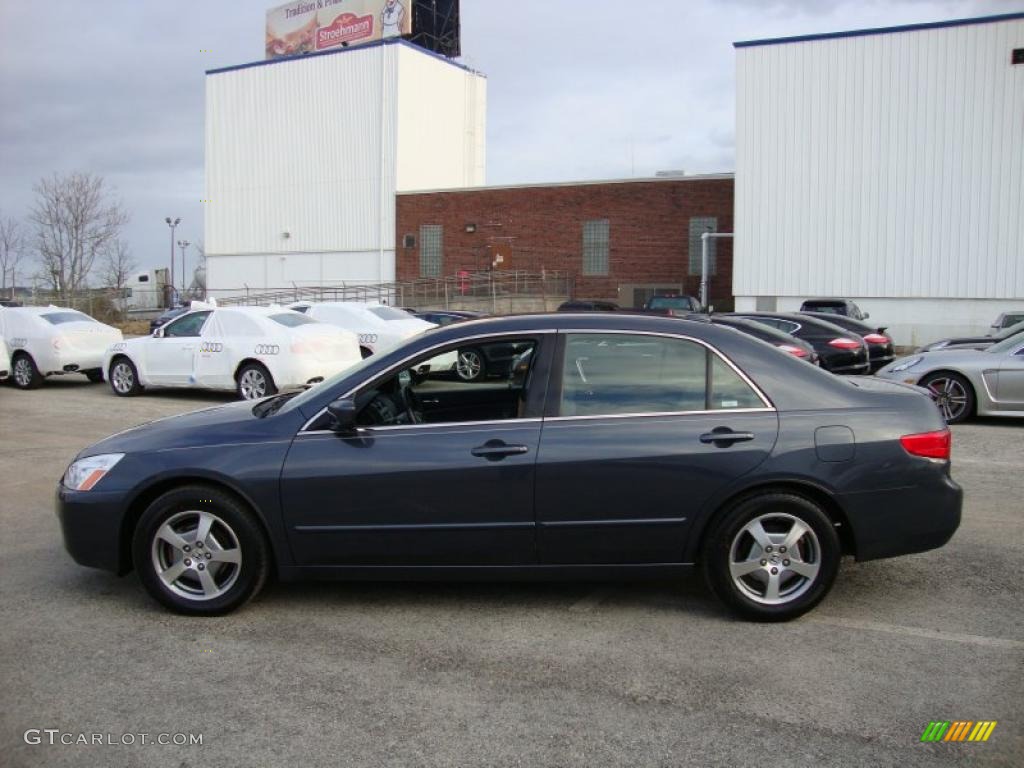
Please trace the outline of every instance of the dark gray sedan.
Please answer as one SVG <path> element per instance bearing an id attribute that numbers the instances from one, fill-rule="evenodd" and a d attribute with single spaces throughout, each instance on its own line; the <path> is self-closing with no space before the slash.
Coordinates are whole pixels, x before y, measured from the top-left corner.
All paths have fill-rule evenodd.
<path id="1" fill-rule="evenodd" d="M 272 572 L 280 579 L 671 579 L 698 565 L 721 600 L 749 619 L 784 621 L 813 608 L 830 590 L 843 554 L 869 560 L 937 548 L 949 540 L 960 522 L 961 490 L 950 477 L 950 434 L 932 400 L 912 387 L 867 378 L 839 379 L 734 329 L 712 324 L 629 314 L 558 314 L 475 320 L 428 332 L 299 394 L 293 393 L 186 414 L 122 432 L 81 451 L 58 486 L 58 510 L 66 546 L 77 562 L 121 574 L 134 568 L 151 596 L 175 611 L 206 616 L 233 610 L 258 593 Z M 470 382 L 414 377 L 433 358 L 470 345 L 512 344 L 521 350 L 504 378 Z"/>

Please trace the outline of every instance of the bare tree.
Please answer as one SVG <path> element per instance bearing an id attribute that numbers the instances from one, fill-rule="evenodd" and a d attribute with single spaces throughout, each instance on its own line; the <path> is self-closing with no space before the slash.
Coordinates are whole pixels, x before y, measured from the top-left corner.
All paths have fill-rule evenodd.
<path id="1" fill-rule="evenodd" d="M 126 244 L 119 238 L 115 238 L 109 245 L 104 254 L 100 267 L 100 278 L 104 287 L 120 290 L 126 286 L 131 275 L 137 268 L 137 264 Z"/>
<path id="2" fill-rule="evenodd" d="M 36 201 L 28 219 L 35 226 L 34 245 L 39 256 L 41 271 L 40 276 L 60 299 L 66 301 L 86 285 L 97 257 L 106 252 L 129 217 L 118 201 L 109 198 L 103 177 L 87 173 L 72 173 L 66 176 L 55 175 L 40 180 L 35 186 Z"/>
<path id="3" fill-rule="evenodd" d="M 8 286 L 7 280 L 10 276 L 11 299 L 14 299 L 14 288 L 16 287 L 18 267 L 26 252 L 26 239 L 20 222 L 16 218 L 0 216 L 0 296 Z"/>

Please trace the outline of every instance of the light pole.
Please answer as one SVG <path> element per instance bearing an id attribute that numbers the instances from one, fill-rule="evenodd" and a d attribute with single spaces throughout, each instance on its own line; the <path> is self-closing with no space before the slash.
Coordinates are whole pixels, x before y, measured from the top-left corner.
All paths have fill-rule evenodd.
<path id="1" fill-rule="evenodd" d="M 187 281 L 185 263 L 185 251 L 190 244 L 189 240 L 178 240 L 177 243 L 181 251 L 182 290 L 182 295 L 184 295 L 187 289 L 186 279 Z"/>
<path id="2" fill-rule="evenodd" d="M 175 228 L 181 221 L 180 217 L 173 219 L 166 217 L 165 220 L 170 229 L 170 251 L 171 259 L 170 284 L 169 304 L 173 304 L 174 284 L 174 236 Z"/>

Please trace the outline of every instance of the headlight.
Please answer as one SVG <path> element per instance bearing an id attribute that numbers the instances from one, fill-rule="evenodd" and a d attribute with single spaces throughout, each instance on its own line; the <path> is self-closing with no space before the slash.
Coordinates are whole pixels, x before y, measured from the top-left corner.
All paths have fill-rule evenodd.
<path id="1" fill-rule="evenodd" d="M 92 456 L 78 460 L 71 464 L 64 475 L 62 482 L 65 487 L 77 491 L 90 491 L 125 455 L 118 453 Z"/>
<path id="2" fill-rule="evenodd" d="M 907 359 L 890 369 L 894 373 L 907 370 L 915 366 L 924 359 L 922 356 L 918 356 Z"/>

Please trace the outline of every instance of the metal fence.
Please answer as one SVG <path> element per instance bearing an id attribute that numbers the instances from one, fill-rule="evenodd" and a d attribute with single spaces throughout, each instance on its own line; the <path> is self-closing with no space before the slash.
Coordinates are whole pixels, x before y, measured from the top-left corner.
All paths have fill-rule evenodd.
<path id="1" fill-rule="evenodd" d="M 524 271 L 482 271 L 461 273 L 443 277 L 373 284 L 343 282 L 318 286 L 296 285 L 286 288 L 251 290 L 247 287 L 207 291 L 221 306 L 285 304 L 298 301 L 377 301 L 397 306 L 416 308 L 451 308 L 466 302 L 490 303 L 496 308 L 499 301 L 518 298 L 543 300 L 571 296 L 573 292 L 573 276 L 561 271 L 528 272 Z"/>

